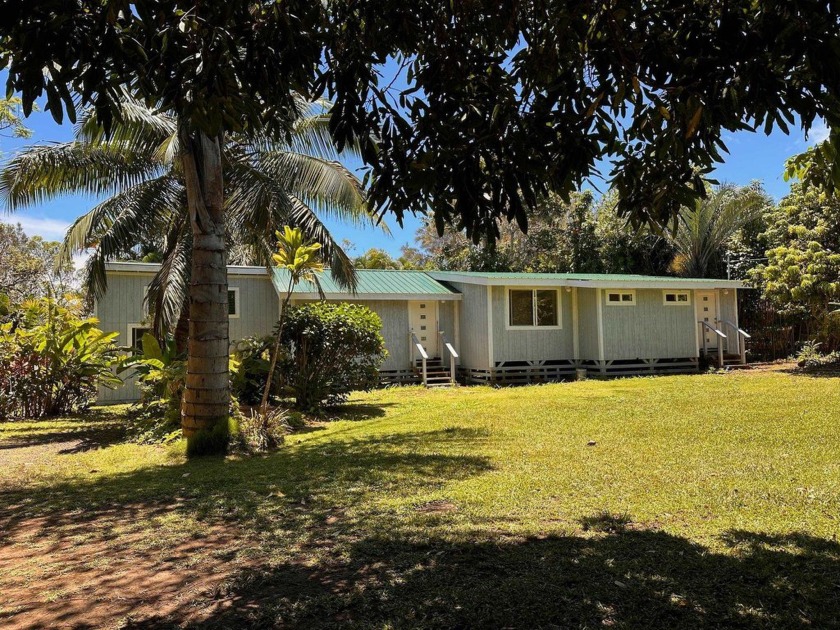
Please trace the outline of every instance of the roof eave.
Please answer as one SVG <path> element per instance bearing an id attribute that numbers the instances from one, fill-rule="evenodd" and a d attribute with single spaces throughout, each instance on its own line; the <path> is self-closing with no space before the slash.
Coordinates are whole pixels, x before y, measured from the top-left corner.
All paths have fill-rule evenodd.
<path id="1" fill-rule="evenodd" d="M 324 299 L 331 300 L 372 301 L 430 301 L 434 300 L 445 301 L 461 301 L 463 296 L 459 293 L 429 293 L 425 294 L 417 293 L 359 293 L 355 294 L 347 293 L 324 293 Z M 321 299 L 321 296 L 316 292 L 292 292 L 292 299 L 315 300 Z"/>
<path id="2" fill-rule="evenodd" d="M 742 281 L 736 280 L 708 279 L 686 279 L 680 278 L 649 280 L 591 280 L 568 278 L 549 278 L 543 277 L 511 278 L 469 275 L 452 272 L 439 273 L 431 271 L 427 274 L 435 280 L 486 286 L 566 287 L 592 288 L 675 289 L 702 289 L 729 288 L 736 289 L 747 288 Z"/>

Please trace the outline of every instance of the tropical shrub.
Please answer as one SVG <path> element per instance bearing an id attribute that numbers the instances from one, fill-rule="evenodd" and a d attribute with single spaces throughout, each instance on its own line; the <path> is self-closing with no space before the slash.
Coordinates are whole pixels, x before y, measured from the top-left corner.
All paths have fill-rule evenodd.
<path id="1" fill-rule="evenodd" d="M 26 302 L 11 315 L 11 320 L 0 326 L 0 418 L 22 417 L 37 418 L 76 412 L 89 406 L 95 398 L 98 384 L 114 388 L 123 382 L 111 369 L 118 359 L 118 349 L 113 342 L 117 333 L 105 333 L 97 328 L 98 321 L 94 318 L 81 318 L 48 297 Z"/>
<path id="2" fill-rule="evenodd" d="M 378 315 L 366 307 L 352 304 L 329 304 L 320 302 L 289 308 L 282 334 L 282 348 L 279 363 L 284 390 L 289 392 L 300 409 L 317 412 L 324 405 L 333 405 L 344 401 L 351 391 L 370 389 L 378 384 L 378 370 L 386 356 L 384 341 L 380 332 L 382 324 Z"/>
<path id="3" fill-rule="evenodd" d="M 825 353 L 821 352 L 821 346 L 820 342 L 810 341 L 805 343 L 795 357 L 798 366 L 807 370 L 824 366 L 840 363 L 840 352 L 836 351 Z"/>
<path id="4" fill-rule="evenodd" d="M 136 406 L 140 441 L 151 442 L 166 441 L 179 438 L 181 400 L 186 379 L 186 361 L 177 351 L 174 339 L 168 339 L 162 344 L 151 334 L 145 333 L 141 340 L 141 347 L 121 362 L 121 372 L 138 378 L 138 385 L 141 391 L 141 397 Z"/>
<path id="5" fill-rule="evenodd" d="M 274 343 L 274 337 L 266 337 L 252 336 L 239 341 L 235 347 L 234 354 L 237 364 L 236 370 L 231 373 L 231 384 L 233 394 L 241 404 L 252 406 L 259 404 L 264 391 L 267 377 L 269 371 L 271 350 Z M 274 373 L 273 378 L 273 383 L 270 393 L 276 396 L 279 392 L 279 373 Z"/>

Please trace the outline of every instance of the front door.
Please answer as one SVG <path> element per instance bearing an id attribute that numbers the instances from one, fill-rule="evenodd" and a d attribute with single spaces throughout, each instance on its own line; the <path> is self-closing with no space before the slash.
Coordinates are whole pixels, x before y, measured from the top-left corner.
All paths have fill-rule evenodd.
<path id="1" fill-rule="evenodd" d="M 702 321 L 707 323 L 714 328 L 718 328 L 717 321 L 717 296 L 715 291 L 695 291 L 696 316 L 698 321 Z M 701 326 L 700 334 L 705 336 L 705 346 L 707 350 L 717 349 L 719 337 L 711 330 L 705 326 Z M 701 335 L 700 342 L 700 349 L 704 348 L 703 339 Z"/>
<path id="2" fill-rule="evenodd" d="M 429 357 L 439 357 L 438 344 L 437 301 L 414 301 L 409 303 L 409 322 L 410 328 L 426 351 Z"/>

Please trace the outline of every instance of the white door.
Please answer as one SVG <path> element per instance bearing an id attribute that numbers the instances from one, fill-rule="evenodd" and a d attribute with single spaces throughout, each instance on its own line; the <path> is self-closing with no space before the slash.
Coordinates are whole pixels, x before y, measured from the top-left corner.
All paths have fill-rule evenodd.
<path id="1" fill-rule="evenodd" d="M 717 321 L 717 296 L 715 291 L 695 291 L 696 316 L 698 321 L 702 321 L 707 323 L 714 328 L 719 328 Z M 713 349 L 717 349 L 719 337 L 711 330 L 705 326 L 702 326 L 700 341 L 700 350 L 704 347 L 702 336 L 705 336 L 705 346 L 707 350 Z"/>
<path id="2" fill-rule="evenodd" d="M 429 357 L 439 357 L 438 346 L 437 301 L 415 301 L 409 303 L 409 320 L 410 328 L 425 349 Z"/>

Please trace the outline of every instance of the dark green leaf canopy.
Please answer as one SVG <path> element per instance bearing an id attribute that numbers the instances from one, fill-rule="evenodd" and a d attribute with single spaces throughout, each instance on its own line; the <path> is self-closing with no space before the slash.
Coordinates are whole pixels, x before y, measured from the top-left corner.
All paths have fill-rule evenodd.
<path id="1" fill-rule="evenodd" d="M 372 201 L 398 215 L 432 209 L 438 226 L 453 222 L 475 237 L 497 235 L 501 217 L 526 227 L 528 211 L 547 190 L 567 197 L 607 159 L 615 165 L 606 175 L 620 194 L 620 212 L 635 222 L 665 223 L 706 191 L 704 179 L 725 152 L 723 133 L 740 130 L 809 129 L 819 115 L 840 130 L 840 3 L 834 0 L 616 0 L 465 0 L 461 1 L 329 0 L 190 2 L 183 0 L 76 0 L 41 0 L 7 6 L 0 38 L 0 60 L 9 64 L 8 90 L 19 92 L 27 109 L 42 94 L 58 120 L 80 102 L 96 105 L 103 123 L 120 114 L 115 106 L 120 89 L 127 88 L 151 106 L 163 107 L 211 136 L 221 131 L 288 133 L 296 104 L 290 93 L 329 96 L 336 104 L 330 130 L 339 147 L 358 140 L 370 169 Z M 389 59 L 402 64 L 398 78 L 386 84 L 381 70 Z"/>

